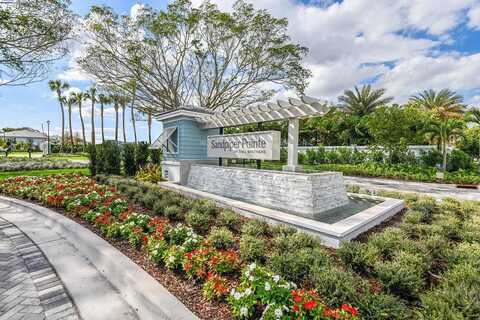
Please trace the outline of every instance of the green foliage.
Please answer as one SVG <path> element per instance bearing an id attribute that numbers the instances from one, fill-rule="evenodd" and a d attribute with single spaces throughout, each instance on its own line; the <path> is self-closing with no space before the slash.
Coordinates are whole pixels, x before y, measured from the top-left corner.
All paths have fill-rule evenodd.
<path id="1" fill-rule="evenodd" d="M 330 267 L 312 268 L 310 277 L 312 278 L 312 281 L 316 286 L 318 293 L 325 297 L 325 302 L 329 305 L 336 307 L 340 307 L 346 300 L 357 305 L 357 301 L 359 297 L 359 291 L 364 290 L 366 285 L 363 280 L 354 274 L 355 273 L 340 270 L 334 266 Z"/>
<path id="2" fill-rule="evenodd" d="M 157 183 L 161 181 L 162 181 L 162 173 L 161 168 L 159 165 L 153 164 L 148 164 L 145 166 L 140 168 L 137 172 L 135 176 L 136 179 L 141 181 L 153 183 Z"/>
<path id="3" fill-rule="evenodd" d="M 213 228 L 210 232 L 209 237 L 208 235 L 208 240 L 213 247 L 219 250 L 224 250 L 232 248 L 234 244 L 234 241 L 232 232 L 227 229 L 223 227 L 224 228 Z"/>
<path id="4" fill-rule="evenodd" d="M 476 319 L 480 313 L 480 301 L 479 297 L 480 277 L 477 267 L 467 263 L 456 265 L 442 276 L 443 280 L 438 287 L 426 293 L 421 296 L 422 308 L 417 311 L 420 319 L 427 319 L 431 320 L 438 319 Z"/>
<path id="5" fill-rule="evenodd" d="M 285 278 L 287 280 L 299 283 L 307 280 L 312 274 L 312 270 L 328 267 L 331 263 L 330 258 L 327 252 L 320 248 L 303 248 L 303 249 L 288 251 L 279 251 L 272 255 L 268 261 L 268 265 L 271 270 Z"/>
<path id="6" fill-rule="evenodd" d="M 107 141 L 102 144 L 103 167 L 101 172 L 108 174 L 119 175 L 121 166 L 120 150 L 116 142 L 112 141 Z"/>
<path id="7" fill-rule="evenodd" d="M 297 231 L 297 229 L 291 226 L 286 225 L 282 224 L 279 224 L 272 227 L 271 227 L 273 235 L 278 236 L 287 236 L 295 234 Z"/>
<path id="8" fill-rule="evenodd" d="M 151 149 L 150 152 L 150 159 L 151 163 L 156 165 L 160 165 L 160 164 L 162 160 L 162 153 L 161 149 Z"/>
<path id="9" fill-rule="evenodd" d="M 256 220 L 256 219 L 248 221 L 242 225 L 242 235 L 249 235 L 258 237 L 259 236 L 267 235 L 269 232 L 269 228 L 268 224 L 264 221 L 262 220 Z"/>
<path id="10" fill-rule="evenodd" d="M 136 144 L 132 143 L 127 143 L 123 145 L 123 163 L 125 174 L 128 176 L 134 176 L 138 168 L 135 159 L 135 152 Z"/>
<path id="11" fill-rule="evenodd" d="M 447 171 L 469 170 L 473 168 L 473 159 L 470 155 L 465 152 L 461 150 L 453 150 L 448 154 L 447 163 Z"/>
<path id="12" fill-rule="evenodd" d="M 398 295 L 403 298 L 410 299 L 417 297 L 425 285 L 424 274 L 428 267 L 421 255 L 402 251 L 399 251 L 391 261 L 380 262 L 375 265 L 375 271 L 378 278 L 388 292 Z"/>
<path id="13" fill-rule="evenodd" d="M 421 152 L 420 159 L 420 163 L 425 166 L 430 167 L 436 167 L 442 163 L 442 153 L 435 149 L 434 150 L 430 150 L 426 152 L 422 150 Z"/>
<path id="14" fill-rule="evenodd" d="M 193 205 L 193 209 L 200 213 L 210 217 L 215 217 L 218 211 L 217 207 L 216 206 L 213 201 L 207 200 L 198 200 L 200 201 L 195 201 Z"/>
<path id="15" fill-rule="evenodd" d="M 266 256 L 266 251 L 267 247 L 266 242 L 264 239 L 253 236 L 251 235 L 245 234 L 241 237 L 240 244 L 240 255 L 243 260 L 248 262 L 257 261 L 261 262 L 265 260 Z"/>
<path id="16" fill-rule="evenodd" d="M 202 234 L 206 233 L 210 227 L 213 221 L 212 216 L 209 215 L 195 209 L 192 209 L 187 213 L 186 218 L 186 222 L 196 231 Z"/>
<path id="17" fill-rule="evenodd" d="M 359 302 L 357 304 L 364 319 L 381 320 L 402 320 L 411 318 L 411 313 L 403 301 L 399 298 L 391 294 L 367 292 L 359 296 Z"/>
<path id="18" fill-rule="evenodd" d="M 136 144 L 135 153 L 135 157 L 136 163 L 138 167 L 143 167 L 147 165 L 149 156 L 149 145 L 145 142 L 140 142 Z"/>
<path id="19" fill-rule="evenodd" d="M 319 243 L 314 237 L 304 233 L 293 233 L 285 235 L 282 234 L 274 238 L 274 241 L 276 248 L 279 252 L 294 251 L 306 248 L 314 248 L 320 245 Z"/>
<path id="20" fill-rule="evenodd" d="M 366 244 L 355 241 L 349 242 L 342 242 L 340 246 L 337 250 L 337 254 L 345 265 L 351 270 L 361 273 L 370 273 L 375 263 L 379 257 L 378 252 L 374 247 Z"/>
<path id="21" fill-rule="evenodd" d="M 239 215 L 237 214 L 233 211 L 231 210 L 225 209 L 220 212 L 218 216 L 217 223 L 220 226 L 226 227 L 230 229 L 231 230 L 237 230 L 239 225 L 240 221 Z"/>
<path id="22" fill-rule="evenodd" d="M 172 205 L 165 207 L 163 211 L 164 215 L 171 220 L 176 221 L 183 219 L 184 215 L 184 213 L 182 209 L 179 206 L 175 205 Z"/>

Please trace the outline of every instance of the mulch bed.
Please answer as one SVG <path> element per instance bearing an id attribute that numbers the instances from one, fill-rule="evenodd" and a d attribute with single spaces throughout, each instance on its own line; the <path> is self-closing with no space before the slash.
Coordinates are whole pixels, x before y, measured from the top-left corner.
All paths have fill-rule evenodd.
<path id="1" fill-rule="evenodd" d="M 38 202 L 19 198 L 17 199 L 39 205 L 50 209 L 61 214 L 66 217 L 85 227 L 115 247 L 153 277 L 197 316 L 201 319 L 217 320 L 232 319 L 230 307 L 226 302 L 209 302 L 203 295 L 201 285 L 192 280 L 189 280 L 174 272 L 164 267 L 160 267 L 150 261 L 145 253 L 139 250 L 134 249 L 126 240 L 111 239 L 103 237 L 96 227 L 69 212 L 57 207 L 50 207 Z M 136 212 L 149 214 L 144 208 L 135 205 Z M 233 278 L 228 280 L 236 281 Z"/>

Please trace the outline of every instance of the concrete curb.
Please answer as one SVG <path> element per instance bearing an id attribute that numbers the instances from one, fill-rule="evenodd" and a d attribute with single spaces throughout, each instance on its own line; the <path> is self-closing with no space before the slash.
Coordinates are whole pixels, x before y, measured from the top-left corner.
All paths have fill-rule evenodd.
<path id="1" fill-rule="evenodd" d="M 29 209 L 45 218 L 44 223 L 56 231 L 82 253 L 108 282 L 113 286 L 137 314 L 139 319 L 198 319 L 193 313 L 151 276 L 110 244 L 89 230 L 69 219 L 49 209 L 17 199 L 0 196 L 0 200 Z M 22 225 L 16 225 L 21 229 Z M 75 302 L 75 296 L 71 296 Z"/>

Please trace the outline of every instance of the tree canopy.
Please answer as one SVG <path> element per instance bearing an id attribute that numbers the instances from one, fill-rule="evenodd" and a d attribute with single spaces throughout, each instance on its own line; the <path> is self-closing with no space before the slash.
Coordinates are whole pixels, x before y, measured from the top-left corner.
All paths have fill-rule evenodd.
<path id="1" fill-rule="evenodd" d="M 67 46 L 66 42 L 72 30 L 74 19 L 73 13 L 69 10 L 70 0 L 13 0 L 0 2 L 0 85 L 22 85 L 44 79 L 47 73 L 51 62 L 64 56 L 67 52 Z"/>
<path id="2" fill-rule="evenodd" d="M 217 110 L 225 110 L 232 107 L 242 107 L 256 102 L 269 100 L 277 89 L 264 89 L 269 85 L 301 92 L 305 89 L 310 72 L 302 66 L 301 61 L 308 49 L 290 41 L 286 33 L 288 20 L 273 17 L 266 10 L 255 10 L 252 5 L 239 0 L 234 4 L 232 12 L 222 12 L 213 3 L 205 2 L 195 9 L 188 0 L 177 0 L 170 4 L 165 11 L 156 11 L 146 6 L 134 17 L 117 15 L 108 7 L 93 6 L 85 20 L 85 26 L 88 42 L 86 54 L 78 59 L 79 66 L 100 84 L 130 90 L 127 84 L 135 81 L 137 98 L 142 106 L 152 105 L 158 110 L 166 110 L 191 105 Z"/>

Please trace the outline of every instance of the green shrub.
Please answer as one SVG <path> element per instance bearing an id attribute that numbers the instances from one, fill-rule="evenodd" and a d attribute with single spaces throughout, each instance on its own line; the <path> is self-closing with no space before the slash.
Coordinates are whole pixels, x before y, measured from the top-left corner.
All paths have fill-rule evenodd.
<path id="1" fill-rule="evenodd" d="M 103 168 L 103 173 L 117 175 L 119 175 L 121 166 L 120 149 L 115 141 L 106 141 L 102 146 Z"/>
<path id="2" fill-rule="evenodd" d="M 355 241 L 349 242 L 342 242 L 340 246 L 337 250 L 337 254 L 348 269 L 358 272 L 363 273 L 370 273 L 376 261 L 379 259 L 377 250 L 373 247 L 366 244 Z"/>
<path id="3" fill-rule="evenodd" d="M 140 188 L 133 186 L 127 186 L 123 192 L 128 197 L 132 199 L 139 193 L 141 193 L 141 192 Z"/>
<path id="4" fill-rule="evenodd" d="M 271 230 L 274 236 L 287 236 L 295 234 L 297 231 L 297 229 L 291 226 L 286 225 L 282 224 L 279 224 L 272 227 L 271 226 Z"/>
<path id="5" fill-rule="evenodd" d="M 219 215 L 218 218 L 218 225 L 221 226 L 229 228 L 231 230 L 237 230 L 240 220 L 239 215 L 234 212 L 235 211 L 229 210 L 222 210 Z"/>
<path id="6" fill-rule="evenodd" d="M 265 221 L 261 220 L 250 220 L 243 224 L 242 229 L 242 234 L 254 236 L 262 236 L 267 235 L 269 231 L 269 227 L 267 223 Z"/>
<path id="7" fill-rule="evenodd" d="M 137 164 L 135 160 L 135 144 L 133 143 L 127 143 L 123 145 L 123 163 L 125 174 L 128 176 L 134 176 L 137 170 Z"/>
<path id="8" fill-rule="evenodd" d="M 391 261 L 379 262 L 375 265 L 375 273 L 386 291 L 407 299 L 415 298 L 419 294 L 425 283 L 423 277 L 426 268 L 425 263 L 420 255 L 400 251 Z"/>
<path id="9" fill-rule="evenodd" d="M 305 248 L 303 249 L 277 252 L 271 256 L 268 262 L 269 268 L 274 272 L 282 276 L 287 280 L 299 283 L 305 281 L 312 273 L 312 269 L 324 268 L 330 265 L 331 262 L 328 253 L 324 250 L 320 248 L 310 249 L 312 248 Z"/>
<path id="10" fill-rule="evenodd" d="M 186 222 L 196 231 L 202 234 L 205 234 L 208 230 L 210 226 L 212 223 L 212 217 L 209 215 L 198 211 L 194 209 L 192 209 L 187 213 L 186 218 Z"/>
<path id="11" fill-rule="evenodd" d="M 142 167 L 146 166 L 148 161 L 149 155 L 149 145 L 145 142 L 140 142 L 136 144 L 135 153 L 135 157 L 136 163 L 138 167 Z"/>
<path id="12" fill-rule="evenodd" d="M 437 208 L 437 203 L 435 199 L 433 198 L 427 197 L 424 197 L 420 198 L 416 201 L 412 202 L 411 205 L 410 209 L 416 211 L 422 212 L 424 215 L 424 220 L 422 221 L 426 222 L 430 221 L 434 213 L 436 212 Z"/>
<path id="13" fill-rule="evenodd" d="M 307 234 L 299 232 L 300 233 L 296 233 L 289 235 L 282 235 L 275 237 L 274 242 L 278 252 L 292 251 L 301 249 L 306 248 L 313 248 L 319 245 L 319 242 L 313 237 Z"/>
<path id="14" fill-rule="evenodd" d="M 211 217 L 215 217 L 217 213 L 218 210 L 214 202 L 207 200 L 200 200 L 193 203 L 193 210 L 197 211 L 197 212 Z"/>
<path id="15" fill-rule="evenodd" d="M 394 228 L 390 227 L 385 229 L 382 233 L 376 233 L 369 237 L 368 246 L 374 249 L 379 252 L 384 259 L 390 259 L 397 252 L 401 249 L 412 245 L 412 241 L 407 238 L 406 234 L 402 230 L 398 228 Z"/>
<path id="16" fill-rule="evenodd" d="M 183 198 L 184 197 L 180 198 L 179 197 L 178 206 L 185 212 L 191 210 L 193 206 L 193 201 L 189 199 Z"/>
<path id="17" fill-rule="evenodd" d="M 451 151 L 448 155 L 447 164 L 447 170 L 450 171 L 457 171 L 461 169 L 464 170 L 468 170 L 473 168 L 473 158 L 468 154 L 461 150 L 457 149 Z"/>
<path id="18" fill-rule="evenodd" d="M 376 294 L 371 292 L 367 292 L 359 296 L 359 300 L 357 304 L 363 319 L 374 320 L 402 320 L 411 318 L 411 314 L 409 310 L 403 302 L 403 301 L 395 296 L 389 294 L 381 293 Z"/>
<path id="19" fill-rule="evenodd" d="M 152 209 L 153 213 L 157 215 L 164 215 L 165 208 L 169 206 L 169 202 L 164 199 L 157 199 L 154 203 Z"/>
<path id="20" fill-rule="evenodd" d="M 165 217 L 166 217 L 171 220 L 175 221 L 182 220 L 184 216 L 184 213 L 180 207 L 176 205 L 172 205 L 165 207 L 164 212 Z"/>
<path id="21" fill-rule="evenodd" d="M 143 203 L 146 208 L 153 209 L 154 205 L 159 197 L 159 196 L 155 191 L 151 190 L 144 194 L 143 199 Z"/>
<path id="22" fill-rule="evenodd" d="M 480 275 L 478 271 L 478 267 L 468 264 L 459 264 L 454 267 L 443 275 L 443 280 L 438 287 L 420 296 L 422 305 L 422 309 L 418 310 L 419 318 L 432 320 L 437 319 L 478 319 L 480 312 L 480 301 L 479 297 L 480 279 Z"/>
<path id="23" fill-rule="evenodd" d="M 161 149 L 150 149 L 150 159 L 152 164 L 160 165 L 160 164 L 162 160 L 162 153 Z"/>
<path id="24" fill-rule="evenodd" d="M 447 238 L 451 240 L 456 241 L 461 240 L 462 226 L 462 222 L 459 218 L 455 216 L 443 215 L 439 215 L 438 218 L 433 221 L 433 224 L 441 228 L 442 235 Z"/>
<path id="25" fill-rule="evenodd" d="M 241 237 L 240 244 L 240 255 L 243 260 L 249 262 L 257 261 L 261 262 L 265 261 L 266 255 L 266 243 L 264 239 L 246 234 Z"/>
<path id="26" fill-rule="evenodd" d="M 232 232 L 227 229 L 223 227 L 221 228 L 213 228 L 210 233 L 208 237 L 208 240 L 214 248 L 221 250 L 229 249 L 233 247 L 234 243 L 233 235 Z"/>
<path id="27" fill-rule="evenodd" d="M 418 224 L 423 222 L 425 218 L 425 214 L 422 212 L 414 210 L 410 210 L 405 214 L 404 221 L 404 222 L 414 224 Z"/>
<path id="28" fill-rule="evenodd" d="M 155 184 L 161 181 L 162 181 L 162 173 L 161 168 L 159 165 L 153 164 L 148 164 L 144 166 L 139 168 L 136 173 L 135 178 L 136 179 L 145 182 L 147 182 Z"/>
<path id="29" fill-rule="evenodd" d="M 443 162 L 443 157 L 441 152 L 435 149 L 436 150 L 430 150 L 426 152 L 422 150 L 421 152 L 420 159 L 420 163 L 425 166 L 430 167 L 435 167 Z"/>
<path id="30" fill-rule="evenodd" d="M 312 282 L 314 283 L 317 290 L 320 295 L 325 298 L 326 304 L 333 307 L 339 307 L 346 301 L 355 305 L 360 294 L 358 291 L 361 289 L 363 290 L 366 285 L 361 278 L 350 272 L 346 272 L 334 267 L 326 268 L 321 268 L 313 269 L 311 274 Z"/>

